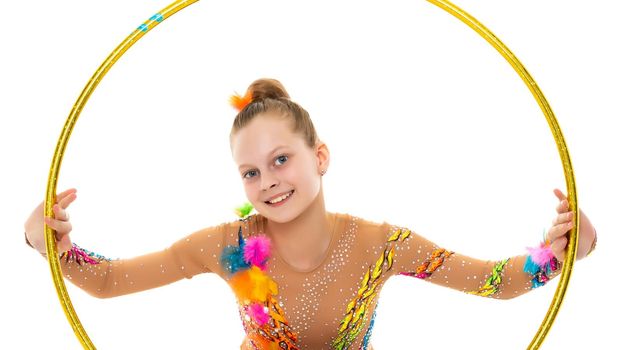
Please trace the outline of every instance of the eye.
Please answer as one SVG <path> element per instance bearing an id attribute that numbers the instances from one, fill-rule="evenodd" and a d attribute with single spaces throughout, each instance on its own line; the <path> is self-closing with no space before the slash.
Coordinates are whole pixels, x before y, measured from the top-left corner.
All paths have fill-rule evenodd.
<path id="1" fill-rule="evenodd" d="M 242 176 L 245 178 L 249 178 L 251 177 L 246 176 L 252 173 L 253 173 L 257 172 L 254 170 L 252 170 L 247 172 Z"/>
<path id="2" fill-rule="evenodd" d="M 248 179 L 252 178 L 258 172 L 255 170 L 251 170 L 243 174 L 243 178 Z M 281 155 L 275 158 L 275 163 L 280 161 L 282 163 L 278 165 L 281 165 L 288 160 L 288 156 L 286 155 Z"/>
<path id="3" fill-rule="evenodd" d="M 283 161 L 281 162 L 286 162 L 288 158 L 288 156 L 286 155 L 281 155 L 277 157 L 276 160 L 277 161 L 281 160 Z M 282 160 L 283 158 L 285 160 Z"/>

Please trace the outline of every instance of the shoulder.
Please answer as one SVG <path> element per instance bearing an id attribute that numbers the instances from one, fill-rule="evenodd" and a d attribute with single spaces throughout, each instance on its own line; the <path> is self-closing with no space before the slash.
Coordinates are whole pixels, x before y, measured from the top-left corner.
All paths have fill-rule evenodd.
<path id="1" fill-rule="evenodd" d="M 337 215 L 352 223 L 351 224 L 356 230 L 358 235 L 365 237 L 372 237 L 378 239 L 384 239 L 390 236 L 394 232 L 401 228 L 384 220 L 376 218 L 364 218 L 356 215 L 344 213 L 343 214 L 337 213 Z"/>
<path id="2" fill-rule="evenodd" d="M 383 228 L 391 225 L 385 220 L 374 218 L 365 218 L 357 215 L 346 213 L 336 213 L 336 215 L 341 216 L 350 220 L 356 223 L 359 227 L 366 228 L 374 229 Z"/>
<path id="3" fill-rule="evenodd" d="M 245 239 L 253 235 L 264 233 L 264 218 L 259 214 L 255 213 L 247 216 L 246 217 L 228 221 L 221 224 L 223 233 L 225 234 L 227 241 L 233 241 L 238 240 L 240 235 Z"/>
<path id="4" fill-rule="evenodd" d="M 229 236 L 233 237 L 233 234 L 237 239 L 237 234 L 238 228 L 245 225 L 245 220 L 239 219 L 224 221 L 218 224 L 209 225 L 194 232 L 185 238 L 186 241 L 190 241 L 190 239 L 207 239 L 214 240 L 221 239 L 226 241 Z"/>

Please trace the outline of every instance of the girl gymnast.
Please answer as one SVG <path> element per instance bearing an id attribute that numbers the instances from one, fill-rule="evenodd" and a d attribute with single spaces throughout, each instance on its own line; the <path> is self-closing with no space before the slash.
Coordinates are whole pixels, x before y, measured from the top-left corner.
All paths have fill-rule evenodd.
<path id="1" fill-rule="evenodd" d="M 573 216 L 566 197 L 559 189 L 553 190 L 559 201 L 556 217 L 546 235 L 546 240 L 524 254 L 496 261 L 484 261 L 460 254 L 438 246 L 410 229 L 383 222 L 377 223 L 345 213 L 333 213 L 325 211 L 322 178 L 329 166 L 330 154 L 327 145 L 319 139 L 307 111 L 291 100 L 283 85 L 275 79 L 258 79 L 250 85 L 244 96 L 232 96 L 231 103 L 239 110 L 230 132 L 230 147 L 251 206 L 240 209 L 238 219 L 202 229 L 179 240 L 164 250 L 129 259 L 113 260 L 85 249 L 72 242 L 69 235 L 72 229 L 67 209 L 76 198 L 76 188 L 59 193 L 53 207 L 54 217 L 44 217 L 43 202 L 37 206 L 25 223 L 26 243 L 45 256 L 44 222 L 54 230 L 63 273 L 73 284 L 97 298 L 110 298 L 158 287 L 202 273 L 215 273 L 227 282 L 235 294 L 242 323 L 246 334 L 240 349 L 373 349 L 370 340 L 379 294 L 386 280 L 393 275 L 410 276 L 481 297 L 504 299 L 517 297 L 545 284 L 560 273 L 568 240 L 566 235 L 573 226 Z M 596 247 L 596 231 L 581 209 L 577 260 L 584 258 Z M 253 206 L 257 213 L 249 214 Z"/>

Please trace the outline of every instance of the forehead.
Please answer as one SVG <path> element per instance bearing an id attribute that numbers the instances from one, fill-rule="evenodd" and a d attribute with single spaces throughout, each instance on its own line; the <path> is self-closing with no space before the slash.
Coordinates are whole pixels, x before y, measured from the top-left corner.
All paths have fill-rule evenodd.
<path id="1" fill-rule="evenodd" d="M 304 145 L 304 141 L 301 136 L 292 131 L 291 119 L 278 116 L 270 116 L 258 115 L 232 137 L 231 147 L 234 160 L 237 164 L 254 164 L 269 156 L 276 147 L 283 146 L 290 148 L 298 148 Z"/>

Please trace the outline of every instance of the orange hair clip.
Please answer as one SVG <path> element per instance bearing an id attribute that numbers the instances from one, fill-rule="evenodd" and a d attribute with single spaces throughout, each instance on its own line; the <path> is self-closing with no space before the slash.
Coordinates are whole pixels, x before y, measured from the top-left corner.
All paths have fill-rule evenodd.
<path id="1" fill-rule="evenodd" d="M 234 107 L 239 111 L 240 111 L 245 108 L 248 104 L 252 102 L 252 93 L 248 90 L 244 96 L 240 96 L 240 95 L 236 93 L 230 97 L 230 104 Z"/>

